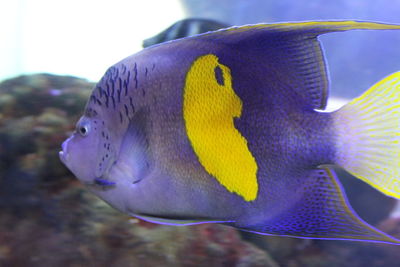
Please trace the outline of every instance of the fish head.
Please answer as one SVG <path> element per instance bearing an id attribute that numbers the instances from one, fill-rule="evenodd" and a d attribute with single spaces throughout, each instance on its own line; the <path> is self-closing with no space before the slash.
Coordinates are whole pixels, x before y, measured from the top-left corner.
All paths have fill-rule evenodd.
<path id="1" fill-rule="evenodd" d="M 112 142 L 112 138 L 107 126 L 106 120 L 102 119 L 100 111 L 90 107 L 87 107 L 85 113 L 76 124 L 75 130 L 69 138 L 62 143 L 62 151 L 59 152 L 60 159 L 66 166 L 79 180 L 85 184 L 93 184 L 97 179 L 102 177 L 108 172 L 115 160 L 115 150 Z"/>

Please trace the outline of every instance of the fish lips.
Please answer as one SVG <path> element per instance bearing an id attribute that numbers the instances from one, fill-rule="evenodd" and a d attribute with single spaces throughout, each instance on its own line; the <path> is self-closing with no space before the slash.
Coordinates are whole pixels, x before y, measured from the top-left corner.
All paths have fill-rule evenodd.
<path id="1" fill-rule="evenodd" d="M 59 157 L 62 163 L 66 165 L 67 165 L 68 157 L 68 142 L 71 140 L 72 136 L 70 137 L 63 142 L 61 146 L 62 148 L 61 152 L 60 150 L 59 153 Z"/>

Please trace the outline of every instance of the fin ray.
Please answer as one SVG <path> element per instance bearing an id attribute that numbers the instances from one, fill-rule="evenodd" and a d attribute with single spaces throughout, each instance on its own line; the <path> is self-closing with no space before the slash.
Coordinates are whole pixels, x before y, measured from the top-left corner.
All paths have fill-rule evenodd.
<path id="1" fill-rule="evenodd" d="M 281 90 L 288 87 L 296 92 L 303 101 L 315 109 L 325 109 L 327 102 L 329 82 L 323 52 L 317 37 L 322 34 L 328 33 L 360 29 L 373 29 L 377 30 L 392 29 L 400 29 L 400 25 L 396 25 L 370 22 L 346 21 L 318 21 L 314 22 L 304 22 L 248 25 L 224 29 L 195 36 L 194 38 L 206 38 L 229 45 L 251 43 L 254 50 L 258 50 L 267 55 L 268 63 L 261 63 L 260 67 L 266 68 L 266 75 L 275 75 L 276 87 Z"/>
<path id="2" fill-rule="evenodd" d="M 325 168 L 313 170 L 308 173 L 308 177 L 304 177 L 304 186 L 299 190 L 303 190 L 303 196 L 291 209 L 276 217 L 262 224 L 246 226 L 243 230 L 265 234 L 280 235 L 305 238 L 332 239 L 361 241 L 382 242 L 400 245 L 400 241 L 376 229 L 365 222 L 357 216 L 350 206 L 336 177 L 333 170 Z"/>
<path id="3" fill-rule="evenodd" d="M 147 125 L 146 124 L 146 112 L 143 110 L 138 110 L 130 121 L 127 129 L 122 141 L 118 157 L 109 175 L 111 179 L 116 180 L 122 179 L 123 180 L 129 179 L 129 182 L 133 183 L 137 183 L 148 175 L 151 163 L 148 148 L 148 142 L 146 134 Z"/>
<path id="4" fill-rule="evenodd" d="M 362 95 L 349 103 L 333 114 L 335 129 L 337 133 L 336 149 L 337 149 L 336 163 L 360 179 L 382 192 L 388 195 L 396 198 L 400 198 L 400 112 L 400 71 L 387 77 L 373 86 Z"/>

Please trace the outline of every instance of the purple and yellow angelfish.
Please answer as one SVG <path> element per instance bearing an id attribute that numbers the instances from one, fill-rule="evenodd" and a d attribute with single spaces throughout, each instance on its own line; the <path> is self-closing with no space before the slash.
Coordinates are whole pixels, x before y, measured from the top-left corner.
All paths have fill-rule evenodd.
<path id="1" fill-rule="evenodd" d="M 152 46 L 119 62 L 110 68 L 95 88 L 74 133 L 64 144 L 60 157 L 67 167 L 94 193 L 121 211 L 153 222 L 184 225 L 206 222 L 218 222 L 257 233 L 309 238 L 337 239 L 383 242 L 400 245 L 400 241 L 376 229 L 359 218 L 351 208 L 332 168 L 336 164 L 390 197 L 400 198 L 400 72 L 388 76 L 339 110 L 331 113 L 321 111 L 326 107 L 328 92 L 328 79 L 323 53 L 317 37 L 321 34 L 357 29 L 400 29 L 399 25 L 349 21 L 336 22 L 319 22 L 263 24 L 230 28 Z"/>

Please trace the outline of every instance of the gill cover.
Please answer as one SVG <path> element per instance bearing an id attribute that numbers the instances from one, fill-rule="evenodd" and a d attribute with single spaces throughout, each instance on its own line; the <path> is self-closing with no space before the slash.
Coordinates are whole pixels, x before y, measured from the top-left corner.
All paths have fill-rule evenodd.
<path id="1" fill-rule="evenodd" d="M 104 174 L 106 170 L 108 170 L 115 160 L 116 153 L 112 139 L 104 119 L 93 106 L 93 102 L 89 101 L 86 108 L 85 114 L 80 120 L 77 125 L 77 132 L 81 132 L 80 127 L 85 127 L 87 131 L 82 138 L 82 142 L 81 147 L 86 151 L 82 151 L 81 154 L 85 154 L 87 159 L 94 159 L 93 160 L 94 176 L 96 176 L 92 178 L 101 178 Z M 81 160 L 85 161 L 86 159 L 84 158 Z"/>

